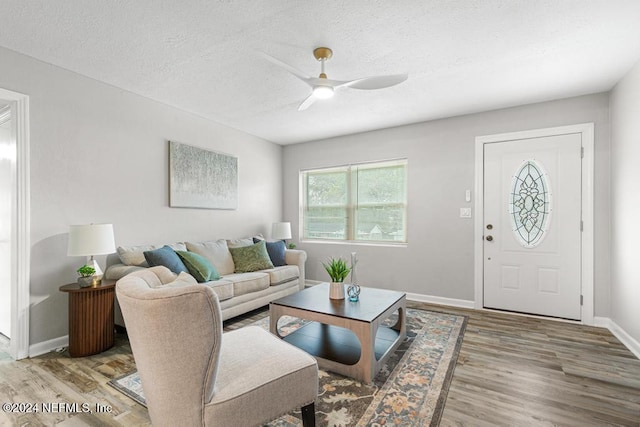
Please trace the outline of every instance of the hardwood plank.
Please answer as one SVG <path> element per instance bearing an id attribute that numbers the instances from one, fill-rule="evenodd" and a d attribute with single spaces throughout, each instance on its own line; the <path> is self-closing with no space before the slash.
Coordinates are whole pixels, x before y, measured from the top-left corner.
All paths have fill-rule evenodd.
<path id="1" fill-rule="evenodd" d="M 468 323 L 440 425 L 484 427 L 495 426 L 640 426 L 640 361 L 606 329 L 585 326 L 574 323 L 527 317 L 491 311 L 479 311 L 432 305 L 407 301 L 407 306 L 469 316 Z M 91 357 L 72 359 L 65 353 L 51 353 L 35 358 L 17 362 L 9 360 L 0 353 L 0 402 L 85 402 L 109 405 L 114 409 L 110 414 L 0 414 L 0 425 L 26 425 L 35 426 L 59 424 L 66 427 L 79 425 L 150 426 L 147 410 L 106 384 L 110 379 L 134 370 L 134 361 L 125 335 L 117 334 L 115 346 L 106 352 Z M 236 329 L 265 316 L 265 311 L 259 311 L 225 322 L 225 329 Z"/>

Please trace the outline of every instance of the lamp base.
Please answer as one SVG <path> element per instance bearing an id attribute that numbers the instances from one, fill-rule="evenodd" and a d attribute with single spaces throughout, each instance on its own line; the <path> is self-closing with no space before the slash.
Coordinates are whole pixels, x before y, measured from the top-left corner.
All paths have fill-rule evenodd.
<path id="1" fill-rule="evenodd" d="M 92 255 L 88 265 L 89 265 L 94 268 L 95 272 L 91 277 L 92 279 L 92 286 L 96 286 L 100 284 L 104 274 L 99 265 L 97 261 L 97 259 L 96 261 Z"/>

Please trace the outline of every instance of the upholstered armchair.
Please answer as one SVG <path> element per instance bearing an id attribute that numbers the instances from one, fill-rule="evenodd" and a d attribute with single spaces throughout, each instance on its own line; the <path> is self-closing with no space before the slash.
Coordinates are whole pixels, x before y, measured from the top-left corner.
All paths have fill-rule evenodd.
<path id="1" fill-rule="evenodd" d="M 136 364 L 142 383 L 152 424 L 156 426 L 253 426 L 269 421 L 297 408 L 302 408 L 303 426 L 315 426 L 314 402 L 318 391 L 317 363 L 313 357 L 258 327 L 245 327 L 235 331 L 224 333 L 217 296 L 208 286 L 191 283 L 190 277 L 177 276 L 164 267 L 154 267 L 127 275 L 117 282 L 116 290 Z"/>

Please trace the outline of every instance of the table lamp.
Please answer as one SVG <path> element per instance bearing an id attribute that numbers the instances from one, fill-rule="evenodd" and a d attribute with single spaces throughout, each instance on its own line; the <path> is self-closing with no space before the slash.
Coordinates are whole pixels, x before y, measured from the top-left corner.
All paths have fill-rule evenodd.
<path id="1" fill-rule="evenodd" d="M 277 222 L 272 224 L 272 231 L 271 235 L 272 239 L 276 240 L 280 240 L 284 241 L 286 246 L 286 239 L 291 239 L 292 235 L 291 234 L 291 226 L 290 222 Z"/>
<path id="2" fill-rule="evenodd" d="M 115 252 L 115 245 L 113 228 L 113 224 L 90 224 L 88 225 L 71 225 L 69 231 L 68 252 L 68 256 L 90 256 L 90 260 L 86 265 L 95 269 L 93 280 L 93 284 L 99 284 L 103 276 L 103 273 L 94 257 L 96 255 L 103 255 Z"/>

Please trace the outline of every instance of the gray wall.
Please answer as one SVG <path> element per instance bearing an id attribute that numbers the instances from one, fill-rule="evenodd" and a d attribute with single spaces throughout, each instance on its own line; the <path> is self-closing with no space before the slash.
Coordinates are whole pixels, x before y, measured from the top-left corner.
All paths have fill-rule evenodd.
<path id="1" fill-rule="evenodd" d="M 66 257 L 69 224 L 114 223 L 116 245 L 161 243 L 174 241 L 248 236 L 258 232 L 268 233 L 272 222 L 281 220 L 282 198 L 282 150 L 279 146 L 190 114 L 5 49 L 0 47 L 0 87 L 30 95 L 31 152 L 31 241 L 32 245 L 30 343 L 34 344 L 67 335 L 67 295 L 58 291 L 59 286 L 76 281 L 75 270 L 85 261 L 81 258 Z M 239 171 L 239 208 L 233 211 L 168 208 L 168 140 L 173 140 L 237 156 Z M 100 261 L 104 267 L 104 257 Z"/>
<path id="2" fill-rule="evenodd" d="M 640 232 L 639 212 L 640 208 L 640 191 L 638 187 L 640 183 L 640 102 L 640 62 L 616 85 L 611 94 L 611 125 L 612 129 L 611 152 L 611 181 L 612 193 L 611 202 L 612 228 L 611 245 L 612 267 L 611 300 L 611 319 L 636 341 L 640 343 L 640 269 L 638 268 Z"/>
<path id="3" fill-rule="evenodd" d="M 408 191 L 408 246 L 402 247 L 300 242 L 299 247 L 308 251 L 307 274 L 308 279 L 327 280 L 320 262 L 331 256 L 348 257 L 350 252 L 357 251 L 359 260 L 358 269 L 359 281 L 368 285 L 396 289 L 418 294 L 470 301 L 474 300 L 473 266 L 473 220 L 459 218 L 459 207 L 473 207 L 473 193 L 471 204 L 464 201 L 465 190 L 474 188 L 474 153 L 476 136 L 591 122 L 595 122 L 595 254 L 595 307 L 597 316 L 609 316 L 609 292 L 610 263 L 609 254 L 609 140 L 608 93 L 585 96 L 499 110 L 288 146 L 284 150 L 284 219 L 292 221 L 294 241 L 299 241 L 299 203 L 298 170 L 347 163 L 406 157 L 409 164 Z"/>

